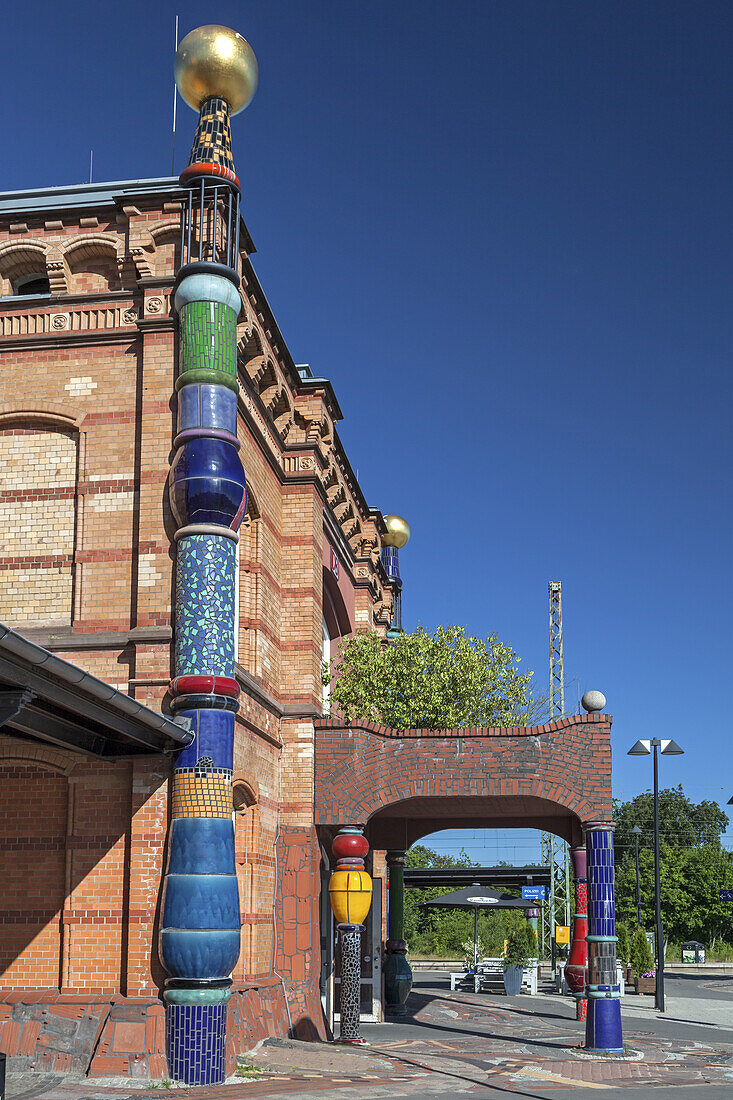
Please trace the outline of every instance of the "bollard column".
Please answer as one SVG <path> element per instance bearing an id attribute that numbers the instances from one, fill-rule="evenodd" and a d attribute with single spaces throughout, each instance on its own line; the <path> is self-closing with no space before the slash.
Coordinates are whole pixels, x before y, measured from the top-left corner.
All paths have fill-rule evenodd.
<path id="1" fill-rule="evenodd" d="M 338 861 L 329 883 L 329 898 L 337 923 L 341 952 L 340 1005 L 340 1042 L 356 1045 L 365 1044 L 360 1032 L 361 983 L 361 934 L 364 929 L 363 922 L 369 911 L 372 897 L 372 881 L 363 864 L 370 847 L 360 826 L 344 826 L 339 832 L 332 843 L 332 852 Z"/>
<path id="2" fill-rule="evenodd" d="M 588 982 L 587 905 L 587 853 L 585 847 L 571 848 L 571 857 L 574 873 L 575 901 L 575 910 L 573 917 L 572 938 L 567 962 L 564 972 L 566 982 L 576 1002 L 576 1020 L 586 1021 L 587 1017 L 587 1004 L 586 987 Z"/>
<path id="3" fill-rule="evenodd" d="M 602 1053 L 623 1053 L 623 1042 L 620 1006 L 620 987 L 617 980 L 614 875 L 613 822 L 588 822 L 583 825 L 586 840 L 588 883 L 588 968 L 586 1038 L 586 1050 Z"/>
<path id="4" fill-rule="evenodd" d="M 389 874 L 388 897 L 388 935 L 384 965 L 385 1011 L 388 1015 L 400 1016 L 405 1014 L 405 1003 L 412 986 L 413 976 L 411 968 L 406 958 L 407 945 L 404 939 L 404 869 L 407 853 L 403 850 L 387 851 L 386 858 Z"/>

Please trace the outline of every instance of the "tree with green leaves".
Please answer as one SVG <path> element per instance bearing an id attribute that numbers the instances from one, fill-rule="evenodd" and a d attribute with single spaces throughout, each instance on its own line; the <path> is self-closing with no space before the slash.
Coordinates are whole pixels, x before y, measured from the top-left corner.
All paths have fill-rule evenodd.
<path id="1" fill-rule="evenodd" d="M 520 661 L 512 648 L 501 643 L 495 634 L 483 639 L 468 635 L 464 627 L 440 626 L 431 634 L 419 626 L 415 632 L 398 634 L 389 644 L 372 632 L 353 635 L 341 642 L 330 696 L 332 709 L 341 713 L 346 721 L 363 720 L 378 722 L 388 727 L 428 729 L 524 725 L 531 724 L 545 703 L 533 701 L 530 692 L 531 671 L 521 672 Z"/>
<path id="2" fill-rule="evenodd" d="M 661 840 L 669 846 L 691 848 L 718 842 L 730 823 L 728 817 L 714 801 L 706 800 L 696 803 L 690 800 L 680 786 L 659 791 L 659 827 Z M 653 795 L 645 791 L 628 801 L 614 801 L 614 819 L 616 824 L 614 842 L 616 851 L 625 854 L 634 852 L 634 842 L 631 828 L 638 825 L 642 832 L 639 841 L 640 849 L 653 847 Z"/>
<path id="3" fill-rule="evenodd" d="M 707 800 L 697 803 L 690 800 L 680 787 L 660 791 L 660 877 L 662 914 L 666 938 L 677 942 L 693 938 L 709 944 L 713 939 L 732 939 L 733 921 L 729 903 L 719 901 L 719 891 L 733 888 L 733 854 L 722 847 L 721 836 L 728 824 L 727 816 L 716 803 Z M 629 801 L 615 803 L 616 894 L 618 919 L 636 924 L 636 875 L 633 840 L 630 830 L 637 823 L 642 830 L 639 857 L 643 926 L 650 930 L 655 924 L 653 836 L 653 802 L 651 794 L 644 793 Z"/>
<path id="4" fill-rule="evenodd" d="M 422 908 L 421 902 L 452 891 L 453 886 L 425 889 L 410 887 L 405 890 L 404 903 L 404 933 L 411 956 L 422 955 L 462 958 L 467 954 L 464 944 L 469 943 L 471 959 L 473 954 L 473 912 L 467 910 Z M 526 927 L 526 920 L 520 911 L 512 910 L 487 911 L 481 910 L 478 917 L 479 936 L 482 954 L 498 958 L 509 933 Z M 406 866 L 415 867 L 461 868 L 477 866 L 463 850 L 458 857 L 443 855 L 423 845 L 415 845 L 407 853 Z"/>

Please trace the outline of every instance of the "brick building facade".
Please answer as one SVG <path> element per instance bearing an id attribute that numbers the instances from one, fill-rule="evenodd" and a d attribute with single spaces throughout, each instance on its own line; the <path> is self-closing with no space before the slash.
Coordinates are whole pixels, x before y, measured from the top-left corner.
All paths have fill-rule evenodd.
<path id="1" fill-rule="evenodd" d="M 177 331 L 170 300 L 179 251 L 181 191 L 176 180 L 164 179 L 0 195 L 0 456 L 1 470 L 0 621 L 36 645 L 154 710 L 164 709 L 171 675 L 173 531 L 166 490 L 174 426 Z M 357 628 L 387 631 L 393 597 L 379 558 L 382 514 L 368 507 L 335 431 L 341 412 L 329 382 L 294 364 L 248 258 L 254 248 L 242 224 L 241 310 L 237 326 L 238 434 L 248 486 L 248 504 L 238 549 L 237 678 L 242 692 L 235 737 L 233 804 L 243 943 L 230 1008 L 230 1045 L 293 1025 L 302 1034 L 324 1034 L 318 993 L 320 858 L 313 811 L 314 720 L 323 713 L 322 661 L 338 638 Z M 0 781 L 4 795 L 0 865 L 5 888 L 0 916 L 0 1023 L 6 1017 L 3 1049 L 55 1070 L 92 1060 L 91 1072 L 162 1073 L 159 992 L 162 978 L 156 944 L 173 752 L 104 758 L 24 725 L 22 710 L 0 730 Z M 38 991 L 36 1009 L 25 1004 L 30 989 Z"/>
<path id="2" fill-rule="evenodd" d="M 0 1049 L 36 1068 L 160 1077 L 166 1072 L 158 933 L 174 758 L 184 733 L 166 715 L 172 674 L 174 531 L 167 490 L 175 426 L 178 333 L 171 298 L 179 253 L 181 189 L 173 178 L 0 194 L 0 571 L 0 694 L 0 788 L 3 792 L 0 925 Z M 527 730 L 393 731 L 323 719 L 322 663 L 340 638 L 356 630 L 388 631 L 395 595 L 379 556 L 386 529 L 382 514 L 367 505 L 335 429 L 341 413 L 330 383 L 293 362 L 250 262 L 253 244 L 241 223 L 241 308 L 237 324 L 238 436 L 249 498 L 237 549 L 236 676 L 241 692 L 235 728 L 232 807 L 242 929 L 227 1026 L 227 1060 L 265 1034 L 324 1036 L 333 1004 L 332 920 L 324 894 L 331 838 L 340 824 L 364 824 L 373 849 L 370 865 L 380 899 L 372 932 L 375 960 L 387 935 L 384 914 L 385 849 L 402 849 L 438 827 L 523 824 L 552 829 L 578 845 L 589 822 L 610 820 L 610 717 L 597 713 Z M 378 1012 L 379 977 L 370 975 Z"/>

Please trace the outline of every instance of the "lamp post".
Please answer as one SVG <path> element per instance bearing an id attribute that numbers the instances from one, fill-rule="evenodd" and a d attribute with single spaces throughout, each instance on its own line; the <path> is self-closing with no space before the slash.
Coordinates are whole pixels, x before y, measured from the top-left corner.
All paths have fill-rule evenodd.
<path id="1" fill-rule="evenodd" d="M 639 853 L 639 838 L 642 831 L 638 825 L 635 825 L 630 831 L 634 837 L 635 845 L 636 886 L 637 918 L 637 924 L 640 928 L 642 925 L 641 899 L 640 882 Z"/>
<path id="2" fill-rule="evenodd" d="M 665 755 L 680 755 L 685 752 L 674 740 L 653 738 L 637 741 L 628 752 L 628 755 L 640 756 L 653 754 L 653 786 L 654 832 L 655 885 L 656 933 L 656 1002 L 658 1010 L 663 1013 L 665 1009 L 664 994 L 664 946 L 661 907 L 659 835 L 658 778 L 658 750 Z"/>

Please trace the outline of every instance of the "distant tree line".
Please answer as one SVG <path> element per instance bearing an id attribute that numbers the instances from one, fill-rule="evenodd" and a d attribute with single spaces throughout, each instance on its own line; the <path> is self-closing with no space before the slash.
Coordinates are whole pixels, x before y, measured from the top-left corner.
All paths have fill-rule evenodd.
<path id="1" fill-rule="evenodd" d="M 723 847 L 723 836 L 730 820 L 716 803 L 706 800 L 696 803 L 687 798 L 681 785 L 659 792 L 661 907 L 666 938 L 676 945 L 686 940 L 698 940 L 709 947 L 733 942 L 733 904 L 719 900 L 719 891 L 733 888 L 733 853 Z M 643 793 L 628 801 L 614 802 L 617 918 L 631 929 L 636 927 L 636 878 L 634 837 L 630 829 L 640 827 L 639 848 L 642 924 L 646 931 L 653 931 L 655 919 L 654 890 L 654 865 L 653 798 L 650 793 Z"/>
<path id="2" fill-rule="evenodd" d="M 733 956 L 733 903 L 719 901 L 719 891 L 733 888 L 733 853 L 723 847 L 723 835 L 729 823 L 727 815 L 712 801 L 691 802 L 680 786 L 660 791 L 661 889 L 663 921 L 668 944 L 668 957 L 673 957 L 684 940 L 698 940 L 722 957 Z M 639 853 L 643 929 L 648 932 L 655 930 L 652 796 L 644 792 L 629 801 L 615 801 L 616 905 L 620 936 L 619 954 L 630 953 L 636 927 L 636 880 L 634 839 L 631 828 L 640 826 Z M 422 908 L 422 901 L 451 891 L 453 887 L 435 888 L 405 890 L 405 936 L 412 955 L 431 955 L 457 958 L 468 954 L 465 945 L 473 942 L 473 912 Z M 479 935 L 483 955 L 499 955 L 510 932 L 523 928 L 525 919 L 520 911 L 508 910 L 479 912 Z M 407 853 L 407 867 L 466 868 L 479 865 L 463 851 L 458 858 L 439 853 L 419 843 Z"/>
<path id="3" fill-rule="evenodd" d="M 405 891 L 405 935 L 411 956 L 423 955 L 453 958 L 469 957 L 473 951 L 474 920 L 473 911 L 422 908 L 421 903 L 429 899 L 453 891 L 453 886 L 442 888 L 432 887 L 427 889 L 409 888 Z M 481 911 L 478 918 L 480 956 L 497 957 L 503 950 L 505 941 L 512 932 L 521 931 L 526 927 L 526 920 L 520 910 Z M 422 845 L 416 845 L 407 852 L 407 866 L 451 869 L 478 866 L 463 850 L 458 858 L 440 854 Z"/>

